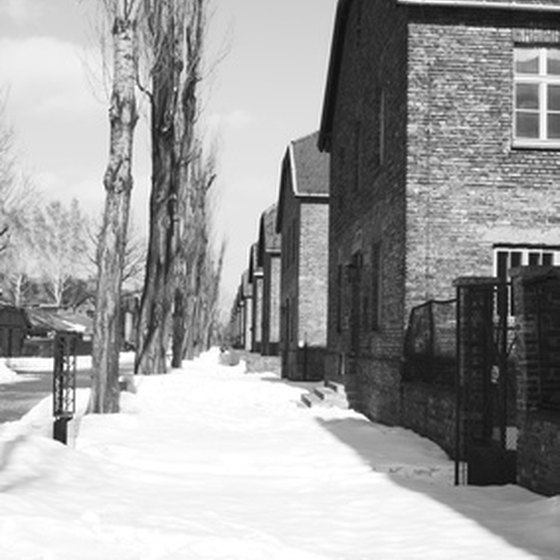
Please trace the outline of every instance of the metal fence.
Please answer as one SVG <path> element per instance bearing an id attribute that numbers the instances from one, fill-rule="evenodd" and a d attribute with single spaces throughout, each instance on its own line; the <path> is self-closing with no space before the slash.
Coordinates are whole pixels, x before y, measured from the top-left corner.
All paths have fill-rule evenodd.
<path id="1" fill-rule="evenodd" d="M 431 300 L 412 309 L 410 315 L 405 337 L 403 380 L 408 381 L 420 381 L 436 385 L 453 386 L 455 381 L 456 361 L 456 299 L 443 301 Z"/>

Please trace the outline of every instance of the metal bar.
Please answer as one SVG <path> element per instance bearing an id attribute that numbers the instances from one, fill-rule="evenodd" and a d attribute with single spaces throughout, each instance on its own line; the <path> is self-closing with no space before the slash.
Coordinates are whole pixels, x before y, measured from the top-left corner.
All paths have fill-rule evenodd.
<path id="1" fill-rule="evenodd" d="M 454 483 L 457 487 L 460 483 L 460 470 L 461 448 L 461 408 L 462 404 L 461 399 L 461 360 L 460 329 L 461 325 L 460 321 L 461 315 L 461 287 L 457 285 L 456 292 L 456 381 L 456 386 L 455 390 L 456 402 L 455 435 L 455 476 Z"/>
<path id="2" fill-rule="evenodd" d="M 500 1 L 493 2 L 489 1 L 466 0 L 397 0 L 397 3 L 405 5 L 428 6 L 435 6 L 461 8 L 497 9 L 523 11 L 548 12 L 560 12 L 560 6 L 541 4 L 513 3 Z"/>
<path id="3" fill-rule="evenodd" d="M 500 435 L 502 448 L 506 450 L 507 446 L 508 405 L 508 393 L 507 389 L 508 373 L 508 367 L 507 363 L 508 359 L 507 352 L 508 340 L 507 342 L 508 330 L 508 312 L 507 307 L 502 310 L 499 320 L 501 333 L 500 362 L 500 375 L 499 380 L 501 392 L 501 404 L 502 408 L 501 415 L 501 433 Z M 505 283 L 497 288 L 507 293 L 509 285 Z M 513 301 L 513 293 L 512 298 Z"/>

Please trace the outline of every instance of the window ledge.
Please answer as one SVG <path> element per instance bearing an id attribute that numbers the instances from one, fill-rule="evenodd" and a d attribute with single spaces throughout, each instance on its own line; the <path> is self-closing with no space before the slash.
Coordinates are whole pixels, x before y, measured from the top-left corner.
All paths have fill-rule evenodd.
<path id="1" fill-rule="evenodd" d="M 560 151 L 560 140 L 556 141 L 538 141 L 514 139 L 511 146 L 515 150 L 531 150 Z"/>

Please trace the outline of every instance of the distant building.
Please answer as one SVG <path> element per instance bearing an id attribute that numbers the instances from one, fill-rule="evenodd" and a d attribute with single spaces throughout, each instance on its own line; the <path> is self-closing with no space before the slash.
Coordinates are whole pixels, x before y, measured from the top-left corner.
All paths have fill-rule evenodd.
<path id="1" fill-rule="evenodd" d="M 249 280 L 251 284 L 252 292 L 252 315 L 251 348 L 252 352 L 260 353 L 262 345 L 262 324 L 263 294 L 263 270 L 258 261 L 258 243 L 254 243 L 250 248 L 249 269 Z"/>
<path id="2" fill-rule="evenodd" d="M 248 269 L 242 275 L 241 285 L 243 304 L 243 348 L 250 351 L 252 347 L 253 316 L 253 293 Z"/>
<path id="3" fill-rule="evenodd" d="M 280 284 L 281 262 L 281 237 L 276 231 L 276 217 L 277 209 L 276 204 L 264 211 L 260 220 L 257 254 L 257 264 L 262 270 L 263 277 L 262 298 L 262 334 L 261 355 L 278 355 L 280 335 Z"/>
<path id="4" fill-rule="evenodd" d="M 249 280 L 249 274 L 247 269 L 242 275 L 231 313 L 229 332 L 230 342 L 234 348 L 251 350 L 252 310 L 252 289 Z"/>
<path id="5" fill-rule="evenodd" d="M 23 309 L 16 307 L 4 302 L 0 301 L 0 357 L 7 357 L 20 356 L 23 351 L 23 347 L 29 324 Z"/>
<path id="6" fill-rule="evenodd" d="M 328 166 L 329 156 L 319 152 L 317 146 L 318 132 L 289 143 L 282 163 L 276 229 L 282 239 L 282 267 L 280 297 L 281 307 L 281 341 L 282 377 L 294 380 L 323 380 L 327 347 L 328 239 L 329 193 Z"/>

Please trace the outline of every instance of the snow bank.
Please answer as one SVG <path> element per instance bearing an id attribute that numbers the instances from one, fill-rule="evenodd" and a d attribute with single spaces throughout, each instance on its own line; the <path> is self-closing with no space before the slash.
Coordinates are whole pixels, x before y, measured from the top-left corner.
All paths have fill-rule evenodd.
<path id="1" fill-rule="evenodd" d="M 0 429 L 0 559 L 5 560 L 43 559 L 54 560 L 263 560 L 486 560 L 493 557 L 511 560 L 559 559 L 560 499 L 546 499 L 517 487 L 455 488 L 449 482 L 452 464 L 439 447 L 409 431 L 374 424 L 355 412 L 335 409 L 307 409 L 297 405 L 303 388 L 287 384 L 272 374 L 245 374 L 242 367 L 219 366 L 215 351 L 168 375 L 136 377 L 138 393 L 122 393 L 120 415 L 82 415 L 88 392 L 82 392 L 71 445 L 65 447 L 46 437 L 50 412 L 43 402 L 22 420 Z"/>
<path id="2" fill-rule="evenodd" d="M 0 384 L 8 383 L 12 383 L 18 381 L 18 374 L 6 365 L 6 359 L 0 357 Z"/>
<path id="3" fill-rule="evenodd" d="M 7 366 L 13 370 L 29 372 L 37 372 L 52 371 L 53 367 L 53 357 L 33 357 L 23 356 L 21 357 L 13 357 L 6 360 Z M 90 354 L 85 356 L 77 356 L 76 365 L 78 369 L 87 369 L 91 368 L 91 358 Z M 126 365 L 134 363 L 134 352 L 124 352 L 120 354 L 119 361 L 121 365 Z"/>

